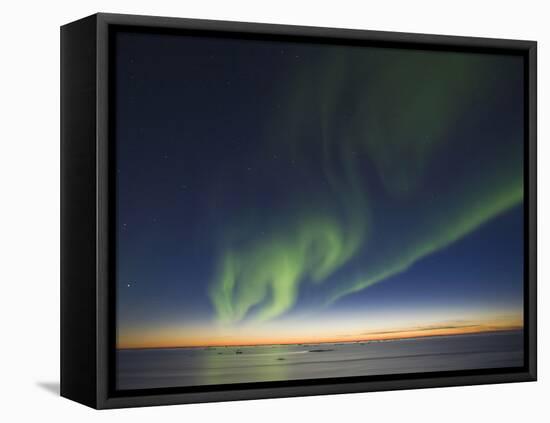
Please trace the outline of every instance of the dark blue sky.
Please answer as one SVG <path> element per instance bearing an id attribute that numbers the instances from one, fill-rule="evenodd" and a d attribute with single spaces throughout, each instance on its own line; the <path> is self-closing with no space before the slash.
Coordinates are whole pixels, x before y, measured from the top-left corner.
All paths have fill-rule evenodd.
<path id="1" fill-rule="evenodd" d="M 140 328 L 188 327 L 221 323 L 237 331 L 241 322 L 269 322 L 310 313 L 315 316 L 373 312 L 445 310 L 521 310 L 523 282 L 523 155 L 522 62 L 520 57 L 479 54 L 429 52 L 262 41 L 132 33 L 118 33 L 116 58 L 117 228 L 117 299 L 119 333 L 139 333 Z"/>

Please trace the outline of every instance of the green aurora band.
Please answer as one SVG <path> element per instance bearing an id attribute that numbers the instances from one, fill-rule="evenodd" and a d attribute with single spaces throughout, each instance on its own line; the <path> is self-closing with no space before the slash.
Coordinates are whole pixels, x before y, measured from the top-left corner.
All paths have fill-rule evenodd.
<path id="1" fill-rule="evenodd" d="M 210 296 L 219 321 L 230 325 L 248 318 L 261 322 L 275 318 L 290 310 L 296 304 L 304 283 L 314 287 L 314 304 L 325 305 L 403 272 L 424 257 L 441 250 L 472 232 L 488 221 L 523 201 L 522 133 L 501 133 L 483 126 L 483 116 L 498 106 L 500 90 L 505 90 L 508 81 L 493 71 L 502 67 L 521 68 L 521 63 L 511 58 L 484 55 L 397 50 L 326 47 L 315 67 L 303 66 L 291 82 L 285 80 L 282 87 L 292 87 L 280 100 L 287 108 L 268 125 L 267 132 L 273 148 L 282 149 L 314 175 L 318 167 L 327 187 L 322 194 L 305 196 L 289 187 L 288 202 L 262 236 L 250 230 L 245 242 L 229 239 L 220 255 L 220 264 L 210 288 Z M 474 140 L 452 136 L 461 127 L 478 133 L 499 147 L 489 152 L 477 151 Z M 458 148 L 463 154 L 454 160 L 447 157 Z M 474 108 L 478 108 L 472 119 L 465 116 Z M 400 230 L 383 231 L 387 225 Z M 234 226 L 245 228 L 245 222 Z"/>

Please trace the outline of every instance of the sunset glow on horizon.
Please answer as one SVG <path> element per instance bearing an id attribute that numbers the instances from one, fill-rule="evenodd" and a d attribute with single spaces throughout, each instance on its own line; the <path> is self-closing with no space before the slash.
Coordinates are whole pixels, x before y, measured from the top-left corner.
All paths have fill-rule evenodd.
<path id="1" fill-rule="evenodd" d="M 523 320 L 521 312 L 511 312 L 506 314 L 487 313 L 468 320 L 464 319 L 433 321 L 424 321 L 417 324 L 384 326 L 378 322 L 378 326 L 364 325 L 360 321 L 350 322 L 343 326 L 341 320 L 338 325 L 322 324 L 293 324 L 288 322 L 281 324 L 250 325 L 238 328 L 215 325 L 183 325 L 179 328 L 173 325 L 162 328 L 140 329 L 128 332 L 118 338 L 117 349 L 200 347 L 245 346 L 287 344 L 308 344 L 375 341 L 437 336 L 472 334 L 486 332 L 523 329 Z M 348 333 L 342 333 L 347 329 Z"/>

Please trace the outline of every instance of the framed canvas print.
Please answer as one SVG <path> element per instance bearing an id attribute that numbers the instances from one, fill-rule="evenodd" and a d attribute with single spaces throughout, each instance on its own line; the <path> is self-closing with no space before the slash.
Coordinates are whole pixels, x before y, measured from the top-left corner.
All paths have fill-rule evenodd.
<path id="1" fill-rule="evenodd" d="M 62 274 L 61 279 L 61 395 L 96 408 L 105 408 L 536 380 L 536 42 L 102 14 L 97 14 L 61 27 Z"/>

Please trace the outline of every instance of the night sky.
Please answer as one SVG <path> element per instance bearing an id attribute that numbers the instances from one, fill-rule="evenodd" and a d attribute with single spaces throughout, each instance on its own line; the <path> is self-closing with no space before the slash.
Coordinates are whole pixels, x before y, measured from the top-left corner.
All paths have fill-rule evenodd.
<path id="1" fill-rule="evenodd" d="M 355 337 L 398 330 L 474 327 L 493 328 L 521 325 L 523 293 L 523 60 L 517 56 L 427 51 L 304 43 L 118 32 L 116 42 L 117 296 L 118 343 L 120 347 L 223 344 Z"/>

